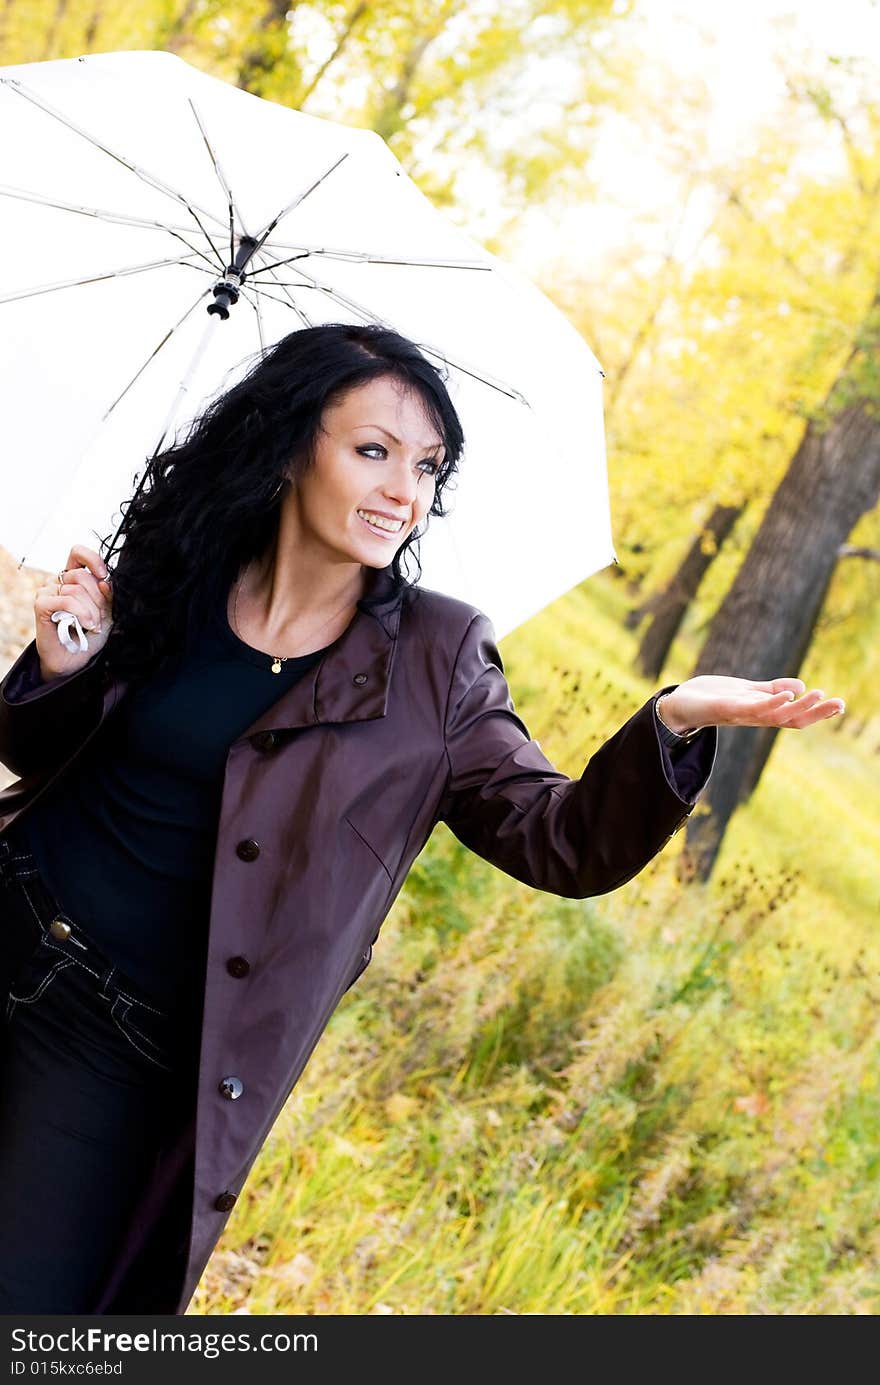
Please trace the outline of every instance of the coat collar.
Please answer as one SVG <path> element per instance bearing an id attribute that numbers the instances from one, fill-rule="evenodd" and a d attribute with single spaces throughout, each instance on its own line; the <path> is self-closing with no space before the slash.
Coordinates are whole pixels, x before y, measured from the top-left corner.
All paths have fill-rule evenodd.
<path id="1" fill-rule="evenodd" d="M 241 735 L 249 736 L 259 731 L 292 729 L 324 723 L 366 720 L 384 716 L 387 710 L 391 672 L 397 644 L 405 587 L 394 579 L 390 568 L 369 570 L 364 594 L 350 623 L 321 659 Z"/>

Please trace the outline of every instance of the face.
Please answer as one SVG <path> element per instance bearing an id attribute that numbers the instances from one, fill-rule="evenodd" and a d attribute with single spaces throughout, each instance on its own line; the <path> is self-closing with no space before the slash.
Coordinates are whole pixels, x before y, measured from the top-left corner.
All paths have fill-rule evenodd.
<path id="1" fill-rule="evenodd" d="M 318 436 L 314 466 L 289 490 L 288 499 L 298 517 L 299 541 L 325 550 L 329 558 L 380 568 L 387 566 L 402 543 L 428 512 L 435 496 L 435 476 L 444 458 L 443 442 L 428 417 L 419 393 L 406 390 L 399 380 L 384 377 L 356 387 L 324 411 Z"/>

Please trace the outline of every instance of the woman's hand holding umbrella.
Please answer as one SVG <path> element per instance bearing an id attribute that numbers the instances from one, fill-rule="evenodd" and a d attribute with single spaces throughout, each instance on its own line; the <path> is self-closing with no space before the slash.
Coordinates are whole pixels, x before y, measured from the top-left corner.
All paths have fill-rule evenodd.
<path id="1" fill-rule="evenodd" d="M 98 553 L 85 545 L 76 544 L 71 548 L 66 567 L 37 591 L 34 604 L 35 618 L 35 641 L 40 661 L 41 674 L 44 681 L 75 672 L 91 659 L 106 643 L 112 624 L 112 595 L 106 566 Z M 59 641 L 58 622 L 52 617 L 63 612 L 76 616 L 84 630 L 89 633 L 86 649 L 71 652 Z"/>
<path id="2" fill-rule="evenodd" d="M 756 681 L 732 676 L 700 675 L 684 682 L 660 699 L 657 710 L 663 723 L 678 734 L 711 725 L 770 727 L 777 729 L 802 729 L 845 710 L 843 698 L 827 697 L 821 689 L 806 690 L 806 684 L 799 678 L 782 677 L 764 681 Z"/>

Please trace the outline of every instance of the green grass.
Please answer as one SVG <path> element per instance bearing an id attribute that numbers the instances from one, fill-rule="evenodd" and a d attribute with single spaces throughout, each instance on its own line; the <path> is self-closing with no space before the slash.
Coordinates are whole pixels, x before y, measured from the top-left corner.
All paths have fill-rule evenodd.
<path id="1" fill-rule="evenodd" d="M 575 902 L 532 891 L 468 853 L 441 825 L 422 854 L 383 929 L 372 966 L 340 1006 L 258 1159 L 189 1309 L 190 1313 L 439 1314 L 875 1314 L 880 1306 L 880 1082 L 880 947 L 876 928 L 880 793 L 874 747 L 822 726 L 779 735 L 760 788 L 732 820 L 710 882 L 685 886 L 675 878 L 682 833 L 634 880 L 608 896 Z M 517 709 L 554 763 L 570 776 L 654 689 L 632 671 L 635 636 L 622 629 L 622 584 L 601 576 L 571 593 L 502 644 Z M 687 676 L 679 666 L 655 686 Z"/>

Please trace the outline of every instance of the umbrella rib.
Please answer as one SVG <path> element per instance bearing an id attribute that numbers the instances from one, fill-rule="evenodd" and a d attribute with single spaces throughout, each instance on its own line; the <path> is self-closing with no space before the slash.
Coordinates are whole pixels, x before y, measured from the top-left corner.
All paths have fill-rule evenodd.
<path id="1" fill-rule="evenodd" d="M 242 235 L 247 237 L 247 231 L 239 209 L 235 205 L 232 191 L 221 165 L 215 154 L 202 119 L 191 97 L 188 101 L 202 136 L 204 143 L 227 202 L 229 217 L 230 241 L 230 262 L 234 257 L 234 213 L 237 213 Z"/>
<path id="2" fill-rule="evenodd" d="M 190 212 L 202 233 L 204 235 L 216 257 L 222 271 L 224 271 L 225 267 L 221 256 L 209 233 L 203 224 L 200 218 L 192 207 L 189 207 Z"/>
<path id="3" fill-rule="evenodd" d="M 264 288 L 255 286 L 252 290 L 255 296 L 274 302 L 286 307 L 292 308 L 307 327 L 313 325 L 300 308 L 295 303 L 292 299 L 289 294 L 284 298 L 278 296 L 270 292 Z M 241 291 L 246 294 L 246 288 Z"/>
<path id="4" fill-rule="evenodd" d="M 185 195 L 146 170 L 135 164 L 69 119 L 20 83 L 17 79 L 0 78 L 1 83 L 42 110 L 99 150 L 135 174 L 139 179 L 163 194 L 182 204 L 197 223 L 204 234 L 208 236 L 199 219 L 197 212 L 211 220 L 225 226 L 215 214 L 195 204 L 191 205 Z"/>
<path id="5" fill-rule="evenodd" d="M 113 223 L 133 226 L 138 228 L 177 232 L 189 231 L 189 228 L 129 214 L 110 211 L 103 208 L 95 208 L 48 198 L 30 190 L 7 185 L 0 184 L 0 196 L 33 202 L 54 209 L 62 210 L 90 216 Z"/>
<path id="6" fill-rule="evenodd" d="M 82 286 L 118 277 L 125 277 L 162 267 L 183 264 L 187 264 L 196 269 L 202 269 L 201 265 L 191 263 L 193 256 L 187 255 L 122 268 L 77 279 L 67 280 L 0 295 L 0 305 L 33 297 L 71 287 Z"/>
<path id="7" fill-rule="evenodd" d="M 418 345 L 420 350 L 426 354 L 433 356 L 438 360 L 460 372 L 531 408 L 529 401 L 519 390 L 499 379 L 486 375 L 441 351 L 426 344 L 423 340 L 419 338 Z"/>
<path id="8" fill-rule="evenodd" d="M 196 253 L 208 265 L 211 272 L 214 273 L 214 267 L 209 256 L 191 244 L 184 234 L 178 231 L 168 228 L 168 233 L 178 239 Z M 213 243 L 210 237 L 205 233 L 212 250 L 216 256 L 221 274 L 225 269 L 222 259 Z"/>
<path id="9" fill-rule="evenodd" d="M 419 267 L 429 267 L 487 271 L 492 272 L 493 265 L 474 261 L 459 261 L 425 257 L 421 258 L 406 258 L 387 256 L 364 252 L 316 247 L 309 249 L 303 249 L 300 253 L 265 266 L 266 269 L 273 267 L 277 268 L 309 256 L 314 256 L 358 262 Z"/>
<path id="10" fill-rule="evenodd" d="M 388 325 L 386 321 L 339 291 L 317 282 L 309 284 L 296 283 L 288 284 L 278 279 L 278 287 L 310 288 L 325 294 L 341 305 L 347 308 L 365 320 L 384 326 Z M 257 291 L 261 291 L 258 286 Z"/>
<path id="11" fill-rule="evenodd" d="M 261 293 L 265 296 L 270 297 L 275 301 L 291 307 L 306 327 L 310 327 L 314 324 L 305 312 L 295 301 L 288 290 L 288 286 L 278 280 L 277 275 L 273 273 L 273 278 L 284 291 L 284 299 L 279 299 L 272 295 L 268 295 L 262 285 L 254 286 L 253 292 L 257 294 Z M 248 276 L 248 283 L 251 281 Z"/>
<path id="12" fill-rule="evenodd" d="M 265 353 L 266 347 L 263 325 L 262 311 L 259 299 L 255 297 L 252 300 L 248 293 L 242 290 L 243 295 L 254 311 L 256 315 L 261 354 Z"/>
<path id="13" fill-rule="evenodd" d="M 0 195 L 31 202 L 48 207 L 90 217 L 113 224 L 129 225 L 139 229 L 158 230 L 171 235 L 182 242 L 194 253 L 204 259 L 206 263 L 211 264 L 209 256 L 188 240 L 184 232 L 187 228 L 171 226 L 158 221 L 134 217 L 97 208 L 92 208 L 42 197 L 27 190 L 0 185 Z M 226 268 L 208 236 L 209 243 L 217 256 L 221 272 Z"/>
<path id="14" fill-rule="evenodd" d="M 297 303 L 289 290 L 289 286 L 280 281 L 278 274 L 270 268 L 269 271 L 276 284 L 284 290 L 284 300 L 277 299 L 278 302 L 286 301 L 287 306 L 291 307 L 306 327 L 310 327 L 314 325 L 304 310 Z M 258 250 L 254 253 L 264 260 L 267 253 Z M 260 286 L 255 287 L 255 292 L 259 291 Z"/>
<path id="15" fill-rule="evenodd" d="M 459 371 L 506 395 L 530 407 L 527 399 L 514 387 L 505 382 L 482 373 L 458 360 L 453 360 L 443 352 L 425 345 L 419 340 L 419 346 L 429 354 L 452 366 Z M 294 270 L 311 282 L 303 284 L 287 284 L 278 278 L 271 266 L 268 267 L 279 287 L 311 287 L 326 294 L 339 303 L 367 320 L 384 325 L 390 325 L 363 305 L 327 285 L 321 283 L 303 270 Z M 259 286 L 253 286 L 255 292 L 261 292 Z"/>
<path id="16" fill-rule="evenodd" d="M 348 156 L 348 152 L 344 152 L 337 160 L 306 189 L 295 197 L 289 204 L 280 211 L 276 215 L 256 237 L 257 249 L 261 248 L 277 225 L 297 206 L 301 204 L 315 189 L 333 173 Z"/>
<path id="17" fill-rule="evenodd" d="M 262 266 L 258 269 L 250 272 L 247 277 L 252 280 L 257 274 L 270 272 L 293 262 L 299 259 L 307 258 L 314 252 L 310 250 L 304 250 L 299 253 L 286 259 L 269 263 Z"/>
<path id="18" fill-rule="evenodd" d="M 528 400 L 514 387 L 499 379 L 489 376 L 458 360 L 454 360 L 442 351 L 428 346 L 419 340 L 419 347 L 428 354 L 452 366 L 457 370 L 506 395 L 530 407 Z M 370 321 L 388 325 L 384 319 L 378 317 L 363 305 L 306 274 L 302 269 L 297 271 L 312 282 L 300 287 L 312 287 L 319 291 L 327 294 L 336 301 Z M 284 281 L 275 279 L 280 287 L 285 287 Z"/>
<path id="19" fill-rule="evenodd" d="M 312 287 L 319 291 L 323 292 L 367 321 L 371 321 L 383 325 L 388 325 L 385 321 L 363 305 L 327 285 L 323 284 L 305 271 L 300 269 L 294 271 L 299 273 L 308 282 L 304 284 L 295 282 L 289 285 L 279 279 L 273 270 L 271 271 L 279 287 Z"/>
<path id="20" fill-rule="evenodd" d="M 441 351 L 428 346 L 420 339 L 418 344 L 421 349 L 440 360 L 451 365 L 457 370 L 506 395 L 530 407 L 528 400 L 513 386 L 497 378 L 489 376 L 458 360 L 454 360 Z M 351 299 L 317 280 L 301 269 L 294 270 L 311 281 L 311 286 L 320 291 L 326 293 L 337 301 L 369 320 L 386 325 L 390 325 L 355 300 Z M 284 281 L 277 280 L 280 286 Z"/>
<path id="21" fill-rule="evenodd" d="M 106 420 L 174 334 L 205 298 L 213 291 L 210 287 L 203 291 L 170 329 L 165 334 L 129 382 L 109 407 L 102 417 L 102 423 Z"/>

